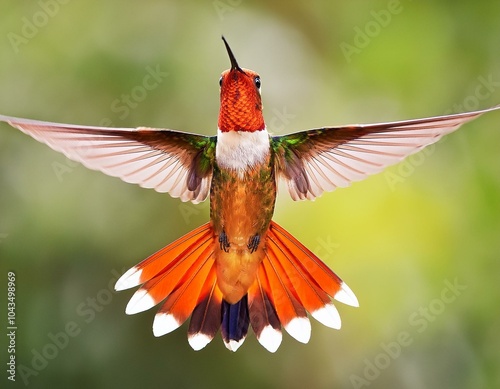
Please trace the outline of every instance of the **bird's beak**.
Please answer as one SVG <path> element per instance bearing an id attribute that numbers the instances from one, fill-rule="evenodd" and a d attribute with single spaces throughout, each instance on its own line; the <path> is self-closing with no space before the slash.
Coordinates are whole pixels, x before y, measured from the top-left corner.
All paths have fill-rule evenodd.
<path id="1" fill-rule="evenodd" d="M 242 70 L 239 66 L 233 53 L 224 36 L 222 36 L 222 39 L 224 43 L 230 59 L 231 65 L 231 71 L 235 70 L 242 71 Z"/>

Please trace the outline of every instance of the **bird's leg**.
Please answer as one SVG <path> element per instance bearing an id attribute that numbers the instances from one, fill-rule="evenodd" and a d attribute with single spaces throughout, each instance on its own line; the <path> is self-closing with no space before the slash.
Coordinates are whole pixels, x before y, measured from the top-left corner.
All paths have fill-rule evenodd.
<path id="1" fill-rule="evenodd" d="M 250 251 L 250 253 L 252 253 L 256 251 L 259 245 L 260 241 L 260 235 L 258 234 L 254 234 L 256 235 L 251 236 L 249 240 L 249 242 L 247 246 Z"/>
<path id="2" fill-rule="evenodd" d="M 228 238 L 224 230 L 219 234 L 219 238 L 218 240 L 220 245 L 220 249 L 226 252 L 229 252 L 230 242 L 229 244 Z"/>

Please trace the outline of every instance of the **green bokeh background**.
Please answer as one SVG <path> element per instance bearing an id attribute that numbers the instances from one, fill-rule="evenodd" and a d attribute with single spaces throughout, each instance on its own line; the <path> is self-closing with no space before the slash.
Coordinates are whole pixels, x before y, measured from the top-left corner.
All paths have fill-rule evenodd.
<path id="1" fill-rule="evenodd" d="M 186 325 L 166 337 L 154 338 L 151 328 L 155 310 L 128 317 L 123 311 L 133 291 L 111 292 L 116 275 L 208 219 L 208 204 L 196 206 L 87 170 L 5 124 L 0 125 L 0 290 L 2 328 L 6 327 L 7 270 L 16 272 L 17 300 L 17 363 L 33 370 L 33 375 L 18 372 L 15 385 L 7 380 L 5 334 L 0 347 L 1 387 L 62 388 L 357 388 L 500 388 L 500 291 L 500 113 L 491 113 L 473 122 L 434 146 L 385 172 L 311 202 L 294 203 L 283 190 L 278 198 L 275 219 L 324 259 L 356 292 L 361 306 L 357 309 L 338 304 L 344 327 L 338 332 L 314 322 L 311 342 L 303 346 L 287 335 L 275 355 L 265 351 L 251 334 L 237 353 L 227 352 L 218 336 L 204 351 L 193 352 L 186 341 Z M 270 130 L 278 134 L 327 125 L 396 120 L 488 107 L 500 103 L 500 1 L 302 1 L 274 2 L 239 0 L 201 1 L 28 1 L 3 0 L 0 12 L 0 112 L 7 115 L 92 125 L 105 123 L 129 127 L 146 125 L 214 135 L 218 110 L 218 77 L 229 63 L 219 35 L 225 34 L 240 64 L 261 73 L 265 113 Z M 153 89 L 137 95 L 150 66 L 168 74 Z M 55 350 L 51 338 L 68 327 L 79 334 Z M 122 96 L 135 92 L 134 108 L 124 111 Z M 32 365 L 37 352 L 48 354 L 52 359 Z M 449 284 L 457 283 L 464 288 L 451 295 Z M 395 344 L 402 336 L 406 341 L 399 351 Z"/>

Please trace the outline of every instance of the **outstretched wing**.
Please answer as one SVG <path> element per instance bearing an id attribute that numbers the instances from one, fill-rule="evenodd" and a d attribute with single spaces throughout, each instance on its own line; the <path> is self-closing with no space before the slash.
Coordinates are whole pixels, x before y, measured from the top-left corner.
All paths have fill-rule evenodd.
<path id="1" fill-rule="evenodd" d="M 457 129 L 463 124 L 487 112 L 500 109 L 500 105 L 489 109 L 458 114 L 405 121 L 314 129 L 282 136 L 272 137 L 272 146 L 276 154 L 276 174 L 287 182 L 290 194 L 294 200 L 313 199 L 319 196 L 325 191 L 332 191 L 339 187 L 347 187 L 351 182 L 361 180 L 370 174 L 374 174 L 431 144 L 436 142 L 443 136 Z"/>
<path id="2" fill-rule="evenodd" d="M 159 192 L 167 192 L 174 197 L 178 197 L 183 201 L 190 201 L 197 203 L 206 199 L 210 186 L 215 148 L 216 138 L 168 130 L 141 127 L 137 128 L 117 128 L 95 127 L 45 122 L 4 116 L 0 115 L 0 121 L 6 122 L 55 150 L 64 153 L 68 158 L 80 162 L 88 168 L 101 171 L 111 176 L 119 177 L 126 182 L 137 184 L 146 188 L 153 188 Z"/>

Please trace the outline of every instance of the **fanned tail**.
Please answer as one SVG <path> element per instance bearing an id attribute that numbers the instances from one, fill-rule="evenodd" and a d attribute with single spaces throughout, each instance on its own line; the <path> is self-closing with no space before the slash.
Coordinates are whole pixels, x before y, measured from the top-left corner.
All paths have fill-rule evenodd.
<path id="1" fill-rule="evenodd" d="M 307 313 L 325 325 L 337 329 L 341 326 L 339 313 L 333 304 L 332 299 L 357 307 L 359 302 L 348 286 L 314 254 L 276 223 L 271 222 L 265 242 L 265 255 L 259 267 L 255 280 L 244 297 L 234 305 L 225 301 L 218 286 L 214 250 L 218 248 L 215 235 L 209 223 L 203 225 L 162 249 L 128 271 L 118 280 L 115 289 L 121 290 L 141 285 L 127 305 L 126 312 L 132 314 L 146 310 L 164 301 L 154 320 L 153 330 L 154 336 L 161 336 L 178 328 L 191 316 L 188 332 L 188 341 L 193 349 L 200 350 L 212 340 L 220 328 L 225 345 L 229 350 L 236 351 L 245 340 L 250 324 L 260 344 L 271 352 L 276 352 L 282 340 L 281 326 L 299 342 L 307 343 L 310 337 L 311 327 Z"/>
<path id="2" fill-rule="evenodd" d="M 358 301 L 351 289 L 313 253 L 290 234 L 276 223 L 272 221 L 267 233 L 266 248 L 266 255 L 261 265 L 256 279 L 248 294 L 249 298 L 251 324 L 258 340 L 270 352 L 276 351 L 282 340 L 281 325 L 293 337 L 300 342 L 307 343 L 310 337 L 311 328 L 307 313 L 325 325 L 334 328 L 339 329 L 342 324 L 337 310 L 333 304 L 332 299 L 357 307 Z"/>
<path id="3" fill-rule="evenodd" d="M 193 348 L 203 348 L 200 345 L 203 339 L 207 343 L 213 338 L 220 325 L 220 313 L 216 325 L 213 316 L 215 310 L 220 308 L 222 297 L 216 286 L 216 276 L 214 256 L 214 234 L 210 224 L 206 223 L 160 250 L 126 272 L 117 282 L 115 286 L 115 290 L 122 290 L 143 284 L 133 295 L 126 308 L 126 314 L 133 314 L 147 310 L 163 301 L 162 305 L 155 317 L 153 324 L 153 332 L 155 336 L 161 336 L 174 330 L 184 323 L 194 311 L 193 318 L 198 316 L 204 305 L 209 308 L 198 328 L 192 323 L 192 335 L 199 333 L 211 337 L 207 342 L 205 338 L 193 341 Z"/>

